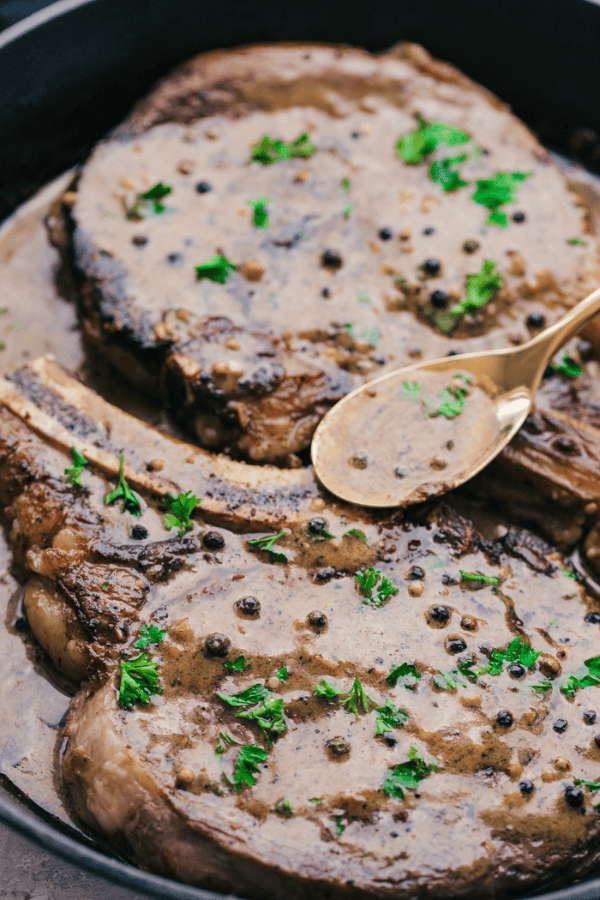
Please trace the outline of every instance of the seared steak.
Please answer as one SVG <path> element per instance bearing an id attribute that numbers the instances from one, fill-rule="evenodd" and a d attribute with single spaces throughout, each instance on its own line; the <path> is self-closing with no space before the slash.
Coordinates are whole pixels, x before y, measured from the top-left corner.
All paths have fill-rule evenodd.
<path id="1" fill-rule="evenodd" d="M 82 171 L 72 211 L 74 260 L 81 280 L 80 310 L 87 336 L 137 386 L 162 396 L 181 424 L 205 446 L 258 462 L 297 465 L 320 418 L 335 401 L 362 382 L 412 360 L 525 340 L 596 286 L 599 272 L 597 243 L 589 232 L 585 207 L 536 140 L 504 105 L 449 66 L 432 60 L 421 48 L 407 44 L 377 58 L 359 50 L 315 45 L 248 48 L 201 56 L 180 67 L 143 100 L 112 136 L 97 147 Z M 395 143 L 424 120 L 444 122 L 473 140 L 415 155 L 410 164 L 398 158 Z M 495 263 L 503 283 L 490 300 L 453 318 L 451 311 L 465 296 L 468 275 L 482 274 L 486 259 Z M 516 185 L 496 187 L 508 203 L 495 210 L 483 187 L 473 201 L 475 182 L 493 181 L 498 173 Z M 272 143 L 255 152 L 264 137 L 289 144 L 280 160 Z M 195 271 L 216 256 L 226 261 L 218 272 Z M 162 184 L 171 192 L 155 201 L 141 197 Z M 487 223 L 489 211 L 506 217 L 507 227 Z M 463 187 L 451 182 L 458 171 Z"/>
<path id="2" fill-rule="evenodd" d="M 568 690 L 568 677 L 598 653 L 598 606 L 570 576 L 560 555 L 528 532 L 501 529 L 490 514 L 484 537 L 470 519 L 482 513 L 457 496 L 403 513 L 372 515 L 333 501 L 312 482 L 310 470 L 283 471 L 228 462 L 217 475 L 240 500 L 233 510 L 216 497 L 203 499 L 190 532 L 168 539 L 161 506 L 167 492 L 204 491 L 224 463 L 136 422 L 92 394 L 52 364 L 40 362 L 0 384 L 0 495 L 17 559 L 29 575 L 25 604 L 33 629 L 58 666 L 74 679 L 88 681 L 75 698 L 67 725 L 63 773 L 78 814 L 143 867 L 202 886 L 259 898 L 469 897 L 520 892 L 565 874 L 576 878 L 594 863 L 600 850 L 600 821 L 585 783 L 595 784 L 600 756 L 595 725 L 595 685 Z M 123 700 L 125 664 L 140 657 L 143 625 L 164 633 L 146 648 L 161 691 L 144 702 Z M 145 501 L 139 519 L 101 501 L 115 483 L 122 451 L 127 481 Z M 71 445 L 88 459 L 79 487 L 65 483 L 64 470 L 72 465 Z M 249 543 L 256 518 L 264 517 L 259 534 L 274 533 L 275 510 L 282 535 L 267 549 Z M 256 702 L 241 698 L 227 699 L 249 689 Z M 290 478 L 305 492 L 294 496 Z M 369 587 L 369 568 L 380 574 Z M 260 480 L 270 478 L 269 496 Z"/>

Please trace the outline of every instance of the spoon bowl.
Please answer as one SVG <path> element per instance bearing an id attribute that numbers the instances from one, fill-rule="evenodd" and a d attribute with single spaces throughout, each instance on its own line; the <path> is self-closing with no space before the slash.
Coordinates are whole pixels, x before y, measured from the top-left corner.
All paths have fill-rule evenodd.
<path id="1" fill-rule="evenodd" d="M 452 490 L 481 471 L 512 439 L 529 414 L 544 371 L 550 359 L 600 308 L 600 289 L 596 290 L 554 324 L 523 345 L 489 352 L 475 352 L 413 364 L 370 381 L 342 399 L 326 414 L 314 434 L 311 451 L 313 464 L 318 478 L 329 491 L 348 502 L 371 507 L 407 506 Z"/>

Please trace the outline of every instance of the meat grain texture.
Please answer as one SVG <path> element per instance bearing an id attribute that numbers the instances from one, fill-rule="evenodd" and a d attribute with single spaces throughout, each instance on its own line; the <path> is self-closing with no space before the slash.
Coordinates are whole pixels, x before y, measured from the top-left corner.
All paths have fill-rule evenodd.
<path id="1" fill-rule="evenodd" d="M 309 445 L 316 424 L 331 405 L 362 382 L 417 359 L 522 342 L 555 319 L 597 285 L 600 266 L 585 207 L 531 133 L 495 97 L 413 44 L 376 57 L 360 50 L 320 45 L 261 46 L 204 55 L 179 68 L 144 99 L 109 139 L 99 144 L 83 169 L 72 210 L 74 259 L 81 281 L 81 313 L 88 338 L 138 387 L 161 395 L 178 420 L 204 446 L 257 462 L 296 465 Z M 458 146 L 441 146 L 416 165 L 398 159 L 396 141 L 416 128 L 420 117 L 459 128 L 472 139 Z M 465 296 L 467 276 L 481 272 L 485 259 L 495 262 L 504 284 L 489 303 L 458 318 L 444 332 L 434 323 Z M 527 174 L 507 211 L 509 227 L 486 224 L 488 209 L 472 199 L 477 180 L 493 179 L 497 172 Z M 316 152 L 263 165 L 251 158 L 263 136 L 291 143 L 305 133 Z M 465 186 L 446 192 L 430 176 L 430 164 L 466 155 L 458 164 Z M 161 213 L 140 217 L 135 199 L 159 183 L 171 188 Z M 197 277 L 196 268 L 218 255 L 235 265 L 224 284 Z M 260 201 L 269 218 L 255 222 L 254 206 Z"/>

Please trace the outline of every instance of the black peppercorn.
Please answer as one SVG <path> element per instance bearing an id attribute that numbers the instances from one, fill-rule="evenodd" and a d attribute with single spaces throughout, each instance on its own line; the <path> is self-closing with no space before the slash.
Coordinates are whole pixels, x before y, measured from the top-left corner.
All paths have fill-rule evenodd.
<path id="1" fill-rule="evenodd" d="M 320 517 L 316 517 L 309 521 L 308 529 L 312 534 L 319 535 L 327 528 L 328 524 L 324 518 Z"/>
<path id="2" fill-rule="evenodd" d="M 438 275 L 441 267 L 439 262 L 436 259 L 430 258 L 423 263 L 421 267 L 424 273 L 428 275 L 434 276 Z"/>
<path id="3" fill-rule="evenodd" d="M 148 538 L 148 530 L 143 526 L 138 524 L 133 527 L 131 531 L 131 537 L 137 540 L 142 540 Z"/>
<path id="4" fill-rule="evenodd" d="M 23 631 L 27 630 L 29 622 L 25 616 L 19 616 L 14 622 L 14 628 L 18 631 Z"/>
<path id="5" fill-rule="evenodd" d="M 388 747 L 392 747 L 396 746 L 397 742 L 397 740 L 394 736 L 385 734 L 384 739 L 385 742 Z"/>
<path id="6" fill-rule="evenodd" d="M 543 379 L 547 379 L 552 377 L 555 373 L 554 374 L 554 370 L 549 364 L 544 370 L 542 376 Z"/>
<path id="7" fill-rule="evenodd" d="M 308 624 L 312 627 L 317 629 L 324 628 L 328 624 L 328 620 L 326 615 L 322 612 L 318 610 L 313 610 L 308 614 L 307 619 Z"/>
<path id="8" fill-rule="evenodd" d="M 441 580 L 443 585 L 447 585 L 454 586 L 460 582 L 455 578 L 447 574 L 443 574 Z"/>
<path id="9" fill-rule="evenodd" d="M 505 710 L 500 710 L 496 716 L 496 720 L 498 724 L 502 727 L 507 728 L 513 725 L 514 720 L 512 715 L 509 711 Z"/>
<path id="10" fill-rule="evenodd" d="M 584 339 L 578 340 L 577 350 L 582 361 L 587 361 L 591 360 L 594 356 L 594 348 L 593 344 L 589 341 Z"/>
<path id="11" fill-rule="evenodd" d="M 581 789 L 573 785 L 569 785 L 565 787 L 565 799 L 568 805 L 574 808 L 577 808 L 582 806 L 584 802 L 584 795 Z"/>
<path id="12" fill-rule="evenodd" d="M 513 214 L 512 219 L 515 223 L 521 223 L 525 221 L 526 217 L 525 213 L 521 212 L 522 211 L 518 211 Z"/>
<path id="13" fill-rule="evenodd" d="M 450 612 L 446 606 L 440 605 L 435 605 L 429 609 L 428 613 L 430 618 L 440 623 L 446 623 L 450 618 Z"/>
<path id="14" fill-rule="evenodd" d="M 212 190 L 211 184 L 205 181 L 196 184 L 196 191 L 200 194 L 204 194 Z"/>
<path id="15" fill-rule="evenodd" d="M 321 263 L 325 268 L 337 269 L 342 266 L 342 257 L 338 250 L 326 249 L 321 256 Z"/>
<path id="16" fill-rule="evenodd" d="M 134 246 L 144 246 L 148 241 L 148 237 L 141 235 L 136 235 L 132 237 L 131 241 Z"/>
<path id="17" fill-rule="evenodd" d="M 564 733 L 568 726 L 568 721 L 560 718 L 553 723 L 553 730 L 558 733 Z"/>
<path id="18" fill-rule="evenodd" d="M 526 320 L 526 324 L 528 328 L 535 329 L 541 329 L 545 327 L 545 317 L 540 313 L 532 313 L 527 316 Z"/>
<path id="19" fill-rule="evenodd" d="M 386 241 L 391 239 L 393 235 L 393 230 L 389 227 L 384 227 L 379 231 L 378 235 L 381 240 Z"/>
<path id="20" fill-rule="evenodd" d="M 596 735 L 593 740 L 596 746 L 596 747 L 600 749 L 600 735 Z"/>
<path id="21" fill-rule="evenodd" d="M 331 296 L 331 292 L 329 288 L 328 287 L 324 287 L 321 292 L 321 296 L 325 298 L 329 298 Z"/>
<path id="22" fill-rule="evenodd" d="M 582 717 L 585 724 L 591 725 L 595 723 L 597 717 L 595 711 L 588 710 L 584 712 Z"/>
<path id="23" fill-rule="evenodd" d="M 399 478 L 404 478 L 406 473 L 405 474 L 405 470 L 401 467 L 395 467 L 394 472 L 395 476 Z"/>
<path id="24" fill-rule="evenodd" d="M 407 578 L 410 580 L 421 580 L 425 578 L 425 571 L 421 567 L 417 566 L 412 566 L 408 573 Z"/>
<path id="25" fill-rule="evenodd" d="M 454 654 L 460 653 L 466 650 L 467 645 L 463 638 L 458 635 L 450 635 L 446 640 L 445 645 L 447 652 Z"/>
<path id="26" fill-rule="evenodd" d="M 462 247 L 463 251 L 470 254 L 475 252 L 479 249 L 480 245 L 478 241 L 474 240 L 468 240 L 463 243 Z"/>
<path id="27" fill-rule="evenodd" d="M 430 301 L 432 305 L 436 308 L 441 309 L 445 309 L 447 306 L 450 298 L 447 292 L 440 290 L 435 290 L 430 296 Z"/>
<path id="28" fill-rule="evenodd" d="M 358 139 L 360 136 L 360 132 L 356 131 L 355 131 L 351 133 L 351 137 L 354 139 Z"/>
<path id="29" fill-rule="evenodd" d="M 237 601 L 234 605 L 236 609 L 240 611 L 243 615 L 251 617 L 257 617 L 260 615 L 261 605 L 259 600 L 253 596 L 246 596 Z"/>
<path id="30" fill-rule="evenodd" d="M 350 745 L 347 740 L 340 736 L 336 736 L 326 742 L 326 746 L 331 753 L 336 756 L 343 756 L 350 753 Z"/>
<path id="31" fill-rule="evenodd" d="M 225 545 L 225 541 L 221 534 L 213 531 L 210 531 L 205 533 L 202 539 L 205 547 L 210 550 L 221 550 Z"/>
<path id="32" fill-rule="evenodd" d="M 533 781 L 526 779 L 519 783 L 519 788 L 522 794 L 527 795 L 533 793 L 534 789 Z"/>
<path id="33" fill-rule="evenodd" d="M 524 677 L 526 673 L 525 667 L 519 663 L 514 663 L 508 666 L 507 670 L 511 677 L 516 679 L 520 679 Z"/>
<path id="34" fill-rule="evenodd" d="M 226 635 L 218 633 L 213 633 L 207 637 L 204 645 L 205 653 L 210 656 L 217 657 L 224 657 L 228 654 L 231 644 L 230 640 Z"/>
<path id="35" fill-rule="evenodd" d="M 180 252 L 175 252 L 167 255 L 167 261 L 172 265 L 180 266 L 183 262 L 183 256 Z"/>
<path id="36" fill-rule="evenodd" d="M 600 613 L 596 612 L 590 612 L 584 617 L 584 621 L 588 623 L 595 624 L 600 624 Z"/>
<path id="37" fill-rule="evenodd" d="M 427 236 L 431 235 L 435 233 L 435 228 L 431 226 L 430 226 L 426 228 L 425 228 L 422 233 L 423 235 Z"/>

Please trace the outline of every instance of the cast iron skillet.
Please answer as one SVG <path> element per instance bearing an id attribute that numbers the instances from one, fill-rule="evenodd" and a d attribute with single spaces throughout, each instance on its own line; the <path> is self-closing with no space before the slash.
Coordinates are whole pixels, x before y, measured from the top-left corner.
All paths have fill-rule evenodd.
<path id="1" fill-rule="evenodd" d="M 546 144 L 567 152 L 579 151 L 591 162 L 600 164 L 600 71 L 597 54 L 597 37 L 600 33 L 600 6 L 596 0 L 502 0 L 498 4 L 475 0 L 370 0 L 303 0 L 299 3 L 276 0 L 218 0 L 59 0 L 0 34 L 0 219 L 40 185 L 84 158 L 90 146 L 125 115 L 132 103 L 175 63 L 204 50 L 270 40 L 319 40 L 354 44 L 379 51 L 402 39 L 419 41 L 438 57 L 448 59 L 510 103 Z M 150 896 L 179 900 L 223 900 L 223 895 L 189 887 L 146 873 L 106 855 L 0 790 L 0 819 L 77 865 Z M 599 900 L 600 876 L 541 896 L 545 900 Z"/>

